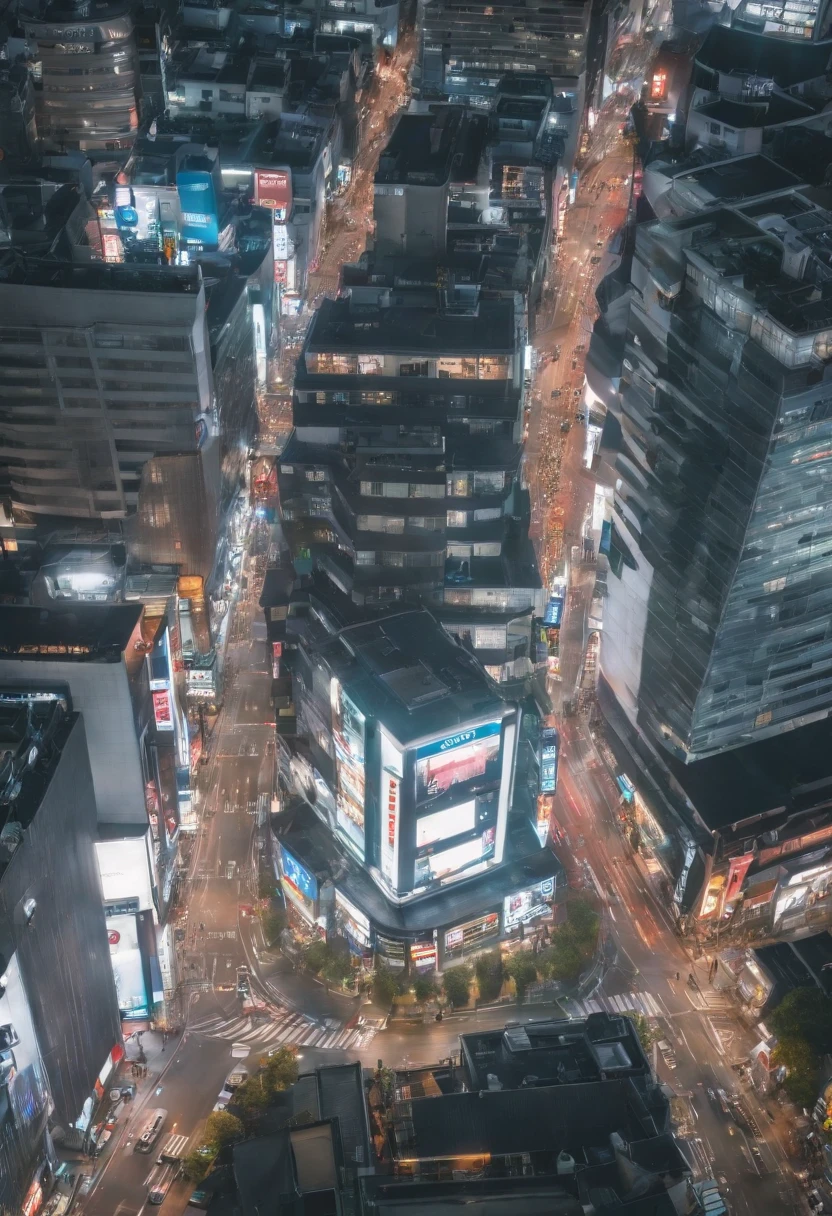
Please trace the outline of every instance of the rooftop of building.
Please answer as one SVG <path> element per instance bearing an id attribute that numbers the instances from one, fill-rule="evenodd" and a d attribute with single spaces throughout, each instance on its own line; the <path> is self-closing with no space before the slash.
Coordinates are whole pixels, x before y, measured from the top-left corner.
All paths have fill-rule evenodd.
<path id="1" fill-rule="evenodd" d="M 692 112 L 736 129 L 743 129 L 773 126 L 783 123 L 812 117 L 817 108 L 796 98 L 779 93 L 772 93 L 750 101 L 737 101 L 727 97 L 721 97 L 698 107 Z"/>
<path id="2" fill-rule="evenodd" d="M 791 190 L 754 209 L 755 223 L 740 209 L 721 208 L 698 214 L 689 219 L 674 221 L 667 228 L 690 237 L 687 247 L 708 262 L 720 277 L 732 279 L 754 295 L 757 306 L 794 335 L 816 332 L 832 326 L 832 281 L 828 277 L 832 267 L 832 214 Z M 802 278 L 785 272 L 786 253 L 806 250 L 811 254 L 802 267 Z"/>
<path id="3" fill-rule="evenodd" d="M 629 1079 L 614 1078 L 600 1083 L 568 1083 L 536 1088 L 486 1090 L 412 1099 L 394 1104 L 392 1116 L 394 1151 L 397 1160 L 428 1160 L 483 1156 L 500 1156 L 529 1153 L 566 1154 L 585 1164 L 598 1164 L 615 1159 L 609 1136 L 616 1132 L 627 1141 L 639 1141 L 658 1132 L 637 1086 Z M 667 1117 L 668 1101 L 662 1097 L 663 1114 Z M 680 1157 L 675 1164 L 680 1173 L 684 1168 Z"/>
<path id="4" fill-rule="evenodd" d="M 377 1174 L 359 1178 L 359 1184 L 367 1210 L 383 1212 L 387 1216 L 454 1216 L 463 1204 L 467 1212 L 481 1216 L 505 1216 L 520 1209 L 524 1216 L 584 1216 L 584 1210 L 577 1196 L 569 1192 L 557 1176 L 533 1177 L 516 1176 L 477 1178 L 458 1178 L 452 1181 L 434 1182 L 423 1178 L 395 1177 Z"/>
<path id="5" fill-rule="evenodd" d="M 460 1034 L 461 1057 L 470 1090 L 483 1090 L 497 1084 L 505 1089 L 601 1081 L 611 1075 L 642 1078 L 650 1082 L 650 1065 L 644 1054 L 633 1021 L 628 1017 L 599 1013 L 583 1019 L 551 1019 L 522 1023 L 510 1023 L 503 1029 Z"/>
<path id="6" fill-rule="evenodd" d="M 258 125 L 246 150 L 247 160 L 259 167 L 287 167 L 297 172 L 309 172 L 322 152 L 329 127 L 329 118 L 306 113 L 302 114 L 284 113 L 278 119 Z"/>
<path id="7" fill-rule="evenodd" d="M 181 44 L 174 52 L 169 67 L 171 80 L 184 79 L 220 85 L 236 85 L 245 86 L 252 66 L 252 55 L 244 52 L 237 54 L 225 49 L 214 50 L 198 45 Z"/>
<path id="8" fill-rule="evenodd" d="M 375 178 L 376 183 L 411 185 L 440 186 L 451 180 L 466 181 L 475 177 L 488 134 L 488 116 L 470 114 L 460 107 L 442 107 L 430 114 L 402 114 L 380 158 Z"/>
<path id="9" fill-rule="evenodd" d="M 136 603 L 117 605 L 74 604 L 70 607 L 43 608 L 20 605 L 0 605 L 0 657 L 28 660 L 67 660 L 87 662 L 120 662 L 140 627 L 143 606 Z"/>
<path id="10" fill-rule="evenodd" d="M 68 262 L 26 259 L 16 256 L 13 250 L 0 260 L 0 284 L 20 286 L 50 287 L 73 290 L 122 292 L 152 294 L 197 294 L 201 287 L 201 275 L 197 266 L 158 269 L 119 264 L 94 263 L 82 265 Z"/>
<path id="11" fill-rule="evenodd" d="M 285 87 L 291 71 L 291 63 L 277 60 L 258 60 L 255 65 L 249 85 L 250 90 L 254 92 L 265 89 L 270 90 L 278 90 Z"/>
<path id="12" fill-rule="evenodd" d="M 35 700 L 25 698 L 19 689 L 11 689 L 0 683 L 0 829 L 10 823 L 19 825 L 20 833 L 15 829 L 0 841 L 0 878 L 12 855 L 19 836 L 32 822 L 56 771 L 64 744 L 80 719 L 80 715 L 73 712 L 68 695 L 56 688 L 51 696 Z"/>
<path id="13" fill-rule="evenodd" d="M 711 26 L 696 56 L 696 63 L 706 68 L 726 74 L 753 75 L 766 80 L 773 80 L 779 87 L 786 89 L 825 76 L 832 54 L 832 42 L 797 42 L 745 31 L 719 24 Z"/>
<path id="14" fill-rule="evenodd" d="M 80 4 L 65 0 L 54 0 L 46 5 L 42 14 L 39 18 L 27 15 L 22 16 L 26 24 L 43 22 L 52 25 L 66 24 L 89 25 L 99 21 L 106 21 L 129 15 L 132 7 L 127 0 L 85 0 Z"/>
<path id="15" fill-rule="evenodd" d="M 803 184 L 798 177 L 767 156 L 760 154 L 751 154 L 713 162 L 688 170 L 674 173 L 674 185 L 693 186 L 703 195 L 703 205 L 711 205 L 715 203 L 729 203 L 799 187 Z"/>
<path id="16" fill-rule="evenodd" d="M 551 97 L 553 92 L 553 86 L 551 78 L 543 74 L 527 73 L 508 73 L 500 78 L 497 84 L 497 91 L 498 97 L 511 97 L 528 99 L 539 98 L 545 100 Z"/>
<path id="17" fill-rule="evenodd" d="M 433 292 L 431 302 L 416 306 L 411 294 L 390 294 L 390 304 L 360 303 L 351 298 L 325 299 L 315 314 L 308 332 L 305 348 L 306 353 L 423 353 L 427 356 L 482 354 L 513 354 L 515 349 L 515 327 L 514 306 L 511 300 L 479 300 L 466 311 L 455 311 L 453 305 L 444 307 L 438 293 Z"/>

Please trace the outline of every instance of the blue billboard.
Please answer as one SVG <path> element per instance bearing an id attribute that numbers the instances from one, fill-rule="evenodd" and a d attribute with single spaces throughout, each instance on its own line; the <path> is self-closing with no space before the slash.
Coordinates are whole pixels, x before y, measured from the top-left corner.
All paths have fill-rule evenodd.
<path id="1" fill-rule="evenodd" d="M 177 174 L 177 188 L 179 195 L 181 215 L 180 239 L 185 246 L 195 250 L 215 250 L 218 245 L 218 222 L 217 203 L 212 175 L 205 171 L 184 171 Z"/>
<path id="2" fill-rule="evenodd" d="M 283 882 L 284 896 L 289 899 L 307 920 L 314 921 L 315 917 L 318 888 L 316 878 L 279 842 L 280 866 Z"/>
<path id="3" fill-rule="evenodd" d="M 562 620 L 564 604 L 564 599 L 560 596 L 552 596 L 549 600 L 544 615 L 543 620 L 544 626 L 554 628 L 559 628 Z"/>

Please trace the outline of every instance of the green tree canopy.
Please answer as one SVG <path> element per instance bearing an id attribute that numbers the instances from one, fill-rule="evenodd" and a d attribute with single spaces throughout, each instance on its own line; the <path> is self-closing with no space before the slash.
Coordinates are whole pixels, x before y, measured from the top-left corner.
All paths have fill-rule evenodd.
<path id="1" fill-rule="evenodd" d="M 821 1055 L 832 1051 L 832 1001 L 818 987 L 799 987 L 788 993 L 767 1020 L 780 1040 L 803 1039 L 815 1053 Z"/>
<path id="2" fill-rule="evenodd" d="M 437 985 L 431 978 L 424 976 L 418 976 L 415 980 L 413 985 L 415 998 L 419 1003 L 424 1003 L 435 997 L 438 993 Z"/>
<path id="3" fill-rule="evenodd" d="M 511 956 L 505 966 L 506 973 L 514 980 L 515 984 L 518 1003 L 522 1003 L 528 987 L 537 981 L 538 974 L 535 960 L 529 951 L 519 951 Z"/>
<path id="4" fill-rule="evenodd" d="M 481 1001 L 494 1001 L 500 994 L 505 974 L 501 951 L 498 949 L 478 955 L 474 967 Z"/>
<path id="5" fill-rule="evenodd" d="M 243 1138 L 245 1131 L 241 1120 L 227 1111 L 214 1111 L 207 1119 L 203 1138 L 206 1144 L 212 1145 L 218 1150 L 225 1145 L 234 1142 Z"/>
<path id="6" fill-rule="evenodd" d="M 263 1071 L 263 1078 L 270 1095 L 284 1090 L 290 1087 L 297 1081 L 299 1070 L 296 1054 L 290 1047 L 282 1046 L 267 1058 Z"/>
<path id="7" fill-rule="evenodd" d="M 446 997 L 452 1006 L 460 1007 L 468 1004 L 470 996 L 470 986 L 472 978 L 472 968 L 467 964 L 461 964 L 446 971 L 443 978 L 443 986 Z"/>

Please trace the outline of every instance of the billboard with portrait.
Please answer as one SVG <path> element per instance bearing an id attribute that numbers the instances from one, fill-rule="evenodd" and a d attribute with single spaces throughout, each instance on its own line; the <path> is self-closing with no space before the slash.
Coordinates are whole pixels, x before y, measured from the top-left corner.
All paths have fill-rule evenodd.
<path id="1" fill-rule="evenodd" d="M 416 749 L 416 796 L 418 802 L 424 802 L 443 794 L 453 787 L 466 785 L 476 780 L 480 781 L 497 780 L 500 774 L 501 721 L 497 720 L 438 738 Z"/>
<path id="2" fill-rule="evenodd" d="M 332 714 L 332 734 L 335 751 L 337 791 L 336 796 L 336 827 L 363 862 L 365 846 L 365 717 L 344 691 L 339 681 L 333 677 L 330 686 L 330 695 Z"/>
<path id="3" fill-rule="evenodd" d="M 315 922 L 318 885 L 315 876 L 293 856 L 282 842 L 278 842 L 279 852 L 279 861 L 284 895 L 294 905 L 304 918 L 311 923 Z"/>

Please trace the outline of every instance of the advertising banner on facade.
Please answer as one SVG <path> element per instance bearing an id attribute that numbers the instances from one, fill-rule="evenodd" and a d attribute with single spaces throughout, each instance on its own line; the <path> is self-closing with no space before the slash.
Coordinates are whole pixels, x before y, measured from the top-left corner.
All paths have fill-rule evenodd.
<path id="1" fill-rule="evenodd" d="M 149 1016 L 150 1009 L 138 936 L 136 914 L 113 915 L 106 918 L 109 947 L 117 994 L 118 1003 L 122 1018 L 126 1020 L 140 1020 Z"/>
<path id="2" fill-rule="evenodd" d="M 338 934 L 345 937 L 351 945 L 358 947 L 360 953 L 369 948 L 371 943 L 371 932 L 369 919 L 336 888 L 335 895 L 335 916 L 336 930 Z"/>
<path id="3" fill-rule="evenodd" d="M 173 713 L 170 690 L 167 688 L 154 690 L 151 695 L 153 704 L 155 725 L 158 731 L 174 731 Z"/>
<path id="4" fill-rule="evenodd" d="M 421 817 L 416 824 L 416 844 L 418 848 L 459 835 L 474 829 L 476 820 L 475 816 L 476 804 L 473 800 Z"/>
<path id="5" fill-rule="evenodd" d="M 363 862 L 365 847 L 365 718 L 344 691 L 339 681 L 333 678 L 330 685 L 330 693 L 332 716 L 332 733 L 335 750 L 337 787 L 336 804 L 336 826 Z"/>
<path id="6" fill-rule="evenodd" d="M 443 794 L 453 786 L 465 784 L 475 779 L 498 779 L 500 770 L 501 721 L 497 720 L 434 740 L 418 748 L 416 755 L 416 801 L 423 802 Z"/>
<path id="7" fill-rule="evenodd" d="M 405 945 L 402 941 L 396 941 L 376 932 L 375 939 L 375 951 L 383 957 L 388 966 L 394 969 L 401 969 L 406 966 Z"/>
<path id="8" fill-rule="evenodd" d="M 279 860 L 284 894 L 292 903 L 309 923 L 314 923 L 316 914 L 316 904 L 318 896 L 318 884 L 313 874 L 305 867 L 279 841 Z"/>
<path id="9" fill-rule="evenodd" d="M 554 878 L 548 878 L 535 885 L 517 892 L 505 898 L 503 912 L 504 928 L 507 932 L 521 924 L 528 924 L 551 913 L 551 904 L 554 897 Z"/>
<path id="10" fill-rule="evenodd" d="M 557 787 L 559 748 L 559 736 L 557 730 L 550 728 L 541 731 L 539 746 L 539 793 L 544 794 L 555 794 Z"/>
<path id="11" fill-rule="evenodd" d="M 437 959 L 436 954 L 436 945 L 434 941 L 412 942 L 409 947 L 411 964 L 418 971 L 432 971 L 436 970 Z"/>
<path id="12" fill-rule="evenodd" d="M 445 935 L 445 951 L 446 955 L 460 954 L 477 947 L 484 941 L 499 934 L 500 924 L 500 917 L 498 912 L 490 912 L 447 931 Z"/>
<path id="13" fill-rule="evenodd" d="M 290 216 L 292 205 L 292 185 L 291 170 L 287 168 L 271 170 L 255 170 L 254 179 L 254 200 L 257 205 L 273 209 L 275 221 L 284 224 Z"/>
<path id="14" fill-rule="evenodd" d="M 218 212 L 212 175 L 205 171 L 184 171 L 177 174 L 177 184 L 181 213 L 180 239 L 187 247 L 204 250 L 216 250 L 218 245 Z"/>

